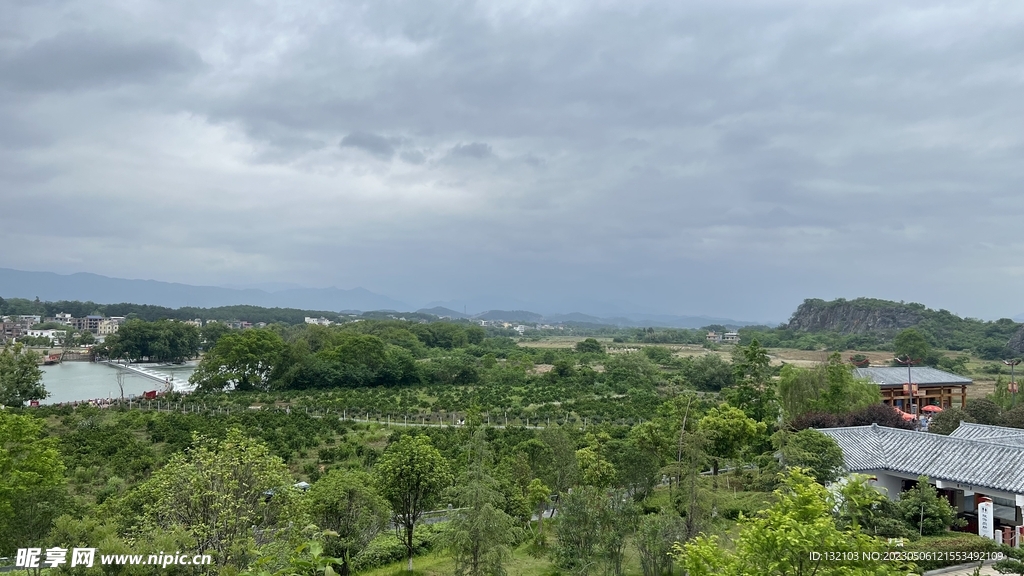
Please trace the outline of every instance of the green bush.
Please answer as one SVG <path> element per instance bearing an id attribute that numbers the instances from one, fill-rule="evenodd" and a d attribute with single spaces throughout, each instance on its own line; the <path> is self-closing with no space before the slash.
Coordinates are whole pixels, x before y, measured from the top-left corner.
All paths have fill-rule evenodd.
<path id="1" fill-rule="evenodd" d="M 388 530 L 379 535 L 361 552 L 352 560 L 352 571 L 358 572 L 376 568 L 404 560 L 406 556 L 406 548 L 402 541 L 397 537 L 394 531 Z M 439 535 L 446 527 L 446 523 L 417 526 L 414 535 L 414 555 L 419 555 L 431 551 Z"/>
<path id="2" fill-rule="evenodd" d="M 934 552 L 994 552 L 1000 550 L 1000 545 L 993 540 L 967 533 L 955 533 L 951 532 L 940 536 L 924 537 L 916 541 L 907 543 L 905 551 Z M 922 561 L 915 562 L 919 570 L 924 571 L 965 563 L 963 561 L 953 560 L 932 560 Z"/>
<path id="3" fill-rule="evenodd" d="M 770 506 L 771 495 L 763 492 L 738 492 L 736 493 L 725 493 L 721 494 L 718 509 L 720 515 L 725 518 L 731 520 L 738 520 L 741 515 L 748 518 L 752 517 L 758 512 Z"/>

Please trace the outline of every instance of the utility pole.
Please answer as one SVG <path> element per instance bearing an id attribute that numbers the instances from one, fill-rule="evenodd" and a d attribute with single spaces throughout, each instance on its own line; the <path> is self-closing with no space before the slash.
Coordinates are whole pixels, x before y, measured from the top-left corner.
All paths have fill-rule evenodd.
<path id="1" fill-rule="evenodd" d="M 909 397 L 910 406 L 913 410 L 915 406 L 914 397 L 914 389 L 912 381 L 912 376 L 911 367 L 915 364 L 920 363 L 921 359 L 912 359 L 909 355 L 905 355 L 902 357 L 897 357 L 893 359 L 898 363 L 907 365 L 908 372 L 907 389 L 906 391 Z M 916 415 L 918 411 L 914 410 L 911 413 Z"/>
<path id="2" fill-rule="evenodd" d="M 1012 406 L 1015 406 L 1016 395 L 1017 391 L 1017 385 L 1015 381 L 1014 373 L 1014 369 L 1016 365 L 1020 364 L 1022 360 L 1019 358 L 1008 360 L 1003 360 L 1003 363 L 1010 366 L 1011 372 L 1011 381 L 1009 385 L 1009 389 L 1012 395 Z"/>

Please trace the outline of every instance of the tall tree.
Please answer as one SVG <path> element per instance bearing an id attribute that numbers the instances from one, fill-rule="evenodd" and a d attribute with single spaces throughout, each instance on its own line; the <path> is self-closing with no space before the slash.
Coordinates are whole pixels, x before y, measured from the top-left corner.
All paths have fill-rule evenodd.
<path id="1" fill-rule="evenodd" d="M 908 328 L 897 334 L 893 341 L 894 350 L 897 358 L 908 358 L 916 364 L 925 361 L 928 357 L 931 351 L 931 347 L 926 336 L 920 331 L 914 328 Z"/>
<path id="2" fill-rule="evenodd" d="M 791 365 L 787 365 L 782 368 L 778 385 L 779 396 L 784 414 L 790 420 L 809 412 L 825 412 L 837 414 L 843 414 L 861 409 L 880 402 L 881 398 L 878 386 L 866 379 L 857 379 L 853 377 L 852 366 L 843 362 L 839 353 L 832 353 L 826 363 L 813 368 L 802 368 Z"/>
<path id="3" fill-rule="evenodd" d="M 23 406 L 25 402 L 44 399 L 49 395 L 42 382 L 43 373 L 39 367 L 37 354 L 17 343 L 13 344 L 8 343 L 0 353 L 0 405 L 7 406 Z"/>
<path id="4" fill-rule="evenodd" d="M 455 576 L 504 576 L 506 563 L 511 555 L 511 549 L 520 531 L 515 525 L 515 520 L 500 508 L 504 498 L 498 482 L 488 471 L 491 456 L 487 444 L 485 430 L 481 427 L 474 434 L 467 450 L 468 468 L 450 492 L 453 505 L 457 508 L 443 536 L 443 546 L 451 555 L 455 563 Z"/>
<path id="5" fill-rule="evenodd" d="M 554 552 L 557 565 L 579 576 L 586 576 L 596 569 L 599 558 L 602 534 L 602 516 L 604 512 L 606 497 L 603 490 L 592 486 L 581 486 L 563 498 L 555 532 L 557 538 Z"/>
<path id="6" fill-rule="evenodd" d="M 640 514 L 639 506 L 623 492 L 614 492 L 605 500 L 601 517 L 602 533 L 600 547 L 607 565 L 607 572 L 615 576 L 621 576 L 625 557 L 626 542 L 633 536 Z"/>
<path id="7" fill-rule="evenodd" d="M 538 519 L 538 530 L 537 535 L 539 540 L 543 541 L 543 530 L 544 516 L 548 508 L 551 496 L 551 489 L 547 486 L 538 478 L 534 478 L 530 482 L 527 488 L 526 500 L 533 513 L 537 515 Z"/>
<path id="8" fill-rule="evenodd" d="M 189 536 L 197 553 L 210 553 L 217 565 L 243 568 L 248 565 L 258 547 L 271 541 L 287 539 L 287 530 L 297 514 L 295 492 L 288 469 L 281 459 L 272 455 L 265 445 L 247 437 L 238 429 L 231 429 L 224 440 L 220 441 L 196 435 L 191 450 L 172 456 L 169 462 L 130 496 L 143 504 L 143 515 L 150 526 L 166 530 L 181 530 Z"/>
<path id="9" fill-rule="evenodd" d="M 53 516 L 48 516 L 49 508 L 37 508 L 34 504 L 42 504 L 36 496 L 54 496 L 54 490 L 63 490 L 63 475 L 64 467 L 57 448 L 57 438 L 43 436 L 44 421 L 31 417 L 13 414 L 8 411 L 0 410 L 0 554 L 10 555 L 16 548 L 39 544 L 26 539 L 45 535 Z M 41 527 L 39 530 L 25 530 L 26 527 Z"/>
<path id="10" fill-rule="evenodd" d="M 834 482 L 841 476 L 843 464 L 843 453 L 837 443 L 830 437 L 814 429 L 807 429 L 792 433 L 783 430 L 774 434 L 772 439 L 776 449 L 781 456 L 784 464 L 788 467 L 795 467 L 804 468 L 818 482 L 824 485 Z"/>
<path id="11" fill-rule="evenodd" d="M 231 384 L 237 390 L 265 390 L 269 389 L 271 375 L 277 367 L 286 347 L 282 338 L 274 331 L 263 329 L 250 329 L 224 334 L 206 355 L 190 378 L 190 382 L 205 390 L 223 390 Z"/>
<path id="12" fill-rule="evenodd" d="M 724 404 L 718 407 L 711 408 L 703 418 L 699 421 L 698 428 L 708 440 L 708 451 L 713 459 L 713 475 L 717 475 L 719 467 L 719 459 L 730 459 L 738 457 L 743 449 L 751 445 L 766 432 L 766 425 L 749 417 L 740 409 Z"/>
<path id="13" fill-rule="evenodd" d="M 410 436 L 406 435 L 388 447 L 377 462 L 375 468 L 375 480 L 379 493 L 390 505 L 396 530 L 404 532 L 402 540 L 407 550 L 408 568 L 411 572 L 414 548 L 413 532 L 423 513 L 439 502 L 443 490 L 451 484 L 452 480 L 448 462 L 432 444 L 428 436 Z"/>
<path id="14" fill-rule="evenodd" d="M 334 469 L 315 482 L 304 499 L 306 511 L 314 524 L 320 529 L 331 532 L 324 539 L 324 554 L 341 559 L 340 576 L 349 576 L 351 560 L 361 551 L 386 527 L 388 518 L 388 503 L 375 492 L 371 475 L 361 471 Z"/>
<path id="15" fill-rule="evenodd" d="M 646 515 L 639 520 L 635 538 L 635 543 L 640 558 L 641 568 L 644 576 L 662 576 L 671 564 L 672 558 L 671 554 L 673 542 L 686 541 L 685 530 L 682 518 L 673 512 L 663 510 L 655 514 Z"/>
<path id="16" fill-rule="evenodd" d="M 538 450 L 539 456 L 538 462 L 540 466 L 537 472 L 539 477 L 561 497 L 578 481 L 580 472 L 576 457 L 575 444 L 568 434 L 562 427 L 556 425 L 540 431 L 538 435 L 540 441 L 548 450 Z"/>
<path id="17" fill-rule="evenodd" d="M 772 371 L 770 365 L 770 356 L 755 338 L 748 347 L 737 347 L 733 355 L 734 371 L 736 379 L 735 386 L 725 391 L 725 397 L 730 404 L 742 410 L 753 419 L 768 423 L 774 423 L 779 413 L 775 389 L 771 384 Z"/>
<path id="18" fill-rule="evenodd" d="M 616 475 L 616 471 L 613 465 L 607 460 L 603 456 L 599 447 L 586 447 L 576 451 L 576 458 L 579 467 L 581 482 L 586 485 L 594 486 L 600 488 L 607 488 L 613 481 Z"/>
<path id="19" fill-rule="evenodd" d="M 939 535 L 947 531 L 956 521 L 956 511 L 944 497 L 939 496 L 935 487 L 928 480 L 927 476 L 920 476 L 915 487 L 901 493 L 898 506 L 903 516 L 905 523 L 923 536 Z"/>

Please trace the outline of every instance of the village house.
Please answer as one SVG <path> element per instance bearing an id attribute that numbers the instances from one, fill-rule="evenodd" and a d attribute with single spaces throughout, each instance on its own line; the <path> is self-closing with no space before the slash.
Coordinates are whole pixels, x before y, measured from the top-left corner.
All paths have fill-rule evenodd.
<path id="1" fill-rule="evenodd" d="M 932 406 L 940 408 L 957 407 L 962 408 L 966 405 L 967 387 L 974 381 L 963 376 L 928 367 L 913 367 L 909 369 L 905 367 L 868 367 L 854 369 L 854 377 L 869 379 L 879 386 L 883 402 L 910 414 L 917 414 L 935 409 L 925 407 Z"/>
<path id="2" fill-rule="evenodd" d="M 963 530 L 999 540 L 1009 545 L 1018 545 L 1023 531 L 1024 480 L 1024 430 L 962 422 L 949 436 L 924 432 L 883 427 L 876 425 L 821 429 L 819 431 L 833 438 L 842 450 L 845 470 L 868 475 L 872 486 L 891 499 L 898 500 L 902 492 L 916 485 L 919 476 L 925 476 L 968 523 Z"/>

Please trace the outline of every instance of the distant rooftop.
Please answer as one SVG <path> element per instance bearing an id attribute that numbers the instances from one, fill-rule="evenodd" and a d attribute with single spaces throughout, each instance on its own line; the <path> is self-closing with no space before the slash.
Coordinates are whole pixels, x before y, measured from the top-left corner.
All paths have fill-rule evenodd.
<path id="1" fill-rule="evenodd" d="M 962 422 L 961 420 L 960 426 L 949 435 L 952 437 L 975 440 L 996 444 L 1000 444 L 1024 447 L 1024 429 L 1021 429 L 990 425 Z"/>
<path id="2" fill-rule="evenodd" d="M 867 368 L 854 368 L 854 375 L 858 378 L 867 378 L 881 386 L 901 386 L 907 382 L 908 371 L 906 367 L 867 367 Z M 910 369 L 912 382 L 922 385 L 928 385 L 949 384 L 953 385 L 972 384 L 971 379 L 955 374 L 929 367 L 914 367 Z"/>

